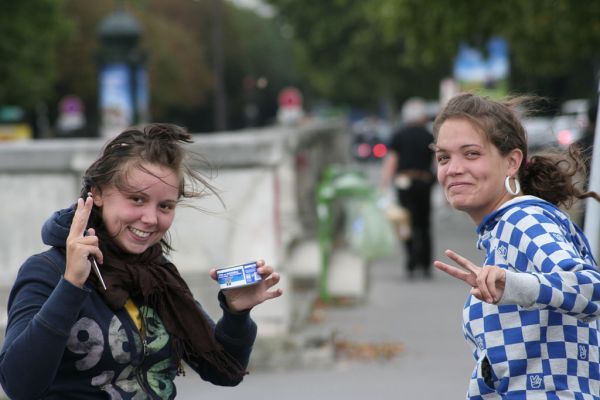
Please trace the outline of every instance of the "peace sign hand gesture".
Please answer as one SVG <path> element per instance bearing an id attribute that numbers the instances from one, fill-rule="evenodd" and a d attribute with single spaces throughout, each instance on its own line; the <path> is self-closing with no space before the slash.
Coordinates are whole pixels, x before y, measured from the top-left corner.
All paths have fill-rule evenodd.
<path id="1" fill-rule="evenodd" d="M 485 302 L 493 304 L 497 303 L 501 298 L 504 292 L 506 279 L 506 271 L 498 266 L 490 265 L 482 267 L 477 266 L 469 260 L 450 250 L 446 250 L 445 254 L 463 268 L 461 269 L 439 261 L 434 261 L 434 266 L 440 270 L 448 274 L 465 282 L 472 287 L 470 293 L 477 298 Z"/>
<path id="2" fill-rule="evenodd" d="M 102 264 L 102 253 L 98 246 L 98 238 L 95 234 L 94 229 L 86 229 L 91 211 L 93 206 L 93 198 L 89 196 L 84 200 L 80 197 L 77 202 L 77 207 L 71 225 L 69 234 L 66 241 L 66 266 L 64 278 L 75 286 L 82 287 L 90 274 L 91 267 L 90 256 L 94 257 Z"/>

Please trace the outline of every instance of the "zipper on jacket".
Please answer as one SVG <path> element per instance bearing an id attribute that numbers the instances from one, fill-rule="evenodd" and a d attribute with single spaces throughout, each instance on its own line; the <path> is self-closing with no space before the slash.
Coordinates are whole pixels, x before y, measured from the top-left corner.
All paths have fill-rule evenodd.
<path id="1" fill-rule="evenodd" d="M 147 340 L 146 335 L 146 317 L 144 313 L 140 307 L 138 307 L 141 320 L 141 328 L 139 331 L 139 333 L 142 345 L 142 349 L 141 356 L 139 360 L 139 365 L 135 369 L 135 373 L 138 383 L 146 396 L 150 398 L 155 398 L 154 393 L 147 382 L 143 375 L 143 363 L 145 359 L 149 354 L 149 349 Z"/>

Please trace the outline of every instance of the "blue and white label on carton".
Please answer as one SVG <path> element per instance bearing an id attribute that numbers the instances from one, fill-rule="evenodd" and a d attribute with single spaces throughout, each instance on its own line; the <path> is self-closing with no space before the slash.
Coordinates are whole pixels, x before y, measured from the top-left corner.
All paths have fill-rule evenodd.
<path id="1" fill-rule="evenodd" d="M 240 287 L 254 284 L 261 280 L 260 276 L 257 272 L 257 266 L 256 262 L 251 262 L 234 266 L 217 269 L 217 280 L 221 288 L 222 289 L 226 289 Z"/>

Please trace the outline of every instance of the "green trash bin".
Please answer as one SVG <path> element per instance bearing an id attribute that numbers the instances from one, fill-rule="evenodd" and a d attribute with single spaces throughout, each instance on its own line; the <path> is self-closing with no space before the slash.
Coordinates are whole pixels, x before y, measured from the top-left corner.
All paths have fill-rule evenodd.
<path id="1" fill-rule="evenodd" d="M 317 188 L 317 203 L 318 235 L 321 259 L 321 267 L 319 283 L 319 291 L 321 300 L 325 302 L 329 301 L 328 281 L 329 267 L 336 240 L 340 239 L 338 227 L 339 217 L 342 216 L 344 243 L 368 262 L 390 254 L 396 244 L 396 240 L 390 224 L 383 212 L 377 205 L 378 195 L 376 188 L 370 183 L 364 173 L 339 166 L 330 166 L 324 172 L 323 177 Z"/>

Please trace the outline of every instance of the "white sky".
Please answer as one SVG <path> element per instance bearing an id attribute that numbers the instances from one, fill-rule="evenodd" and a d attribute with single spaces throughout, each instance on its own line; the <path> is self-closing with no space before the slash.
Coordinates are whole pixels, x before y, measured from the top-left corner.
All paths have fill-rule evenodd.
<path id="1" fill-rule="evenodd" d="M 264 3 L 260 0 L 227 0 L 233 3 L 240 7 L 253 9 L 260 15 L 266 17 L 272 17 L 274 14 L 272 7 Z"/>

